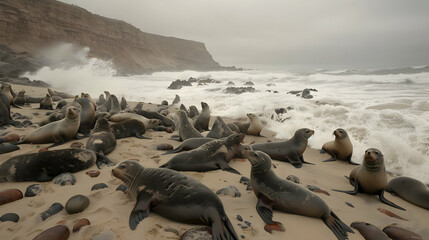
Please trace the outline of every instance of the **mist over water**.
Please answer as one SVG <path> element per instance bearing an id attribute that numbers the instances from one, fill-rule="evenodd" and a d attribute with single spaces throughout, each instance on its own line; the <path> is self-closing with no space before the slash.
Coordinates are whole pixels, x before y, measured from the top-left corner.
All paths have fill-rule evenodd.
<path id="1" fill-rule="evenodd" d="M 309 145 L 319 150 L 323 144 L 334 139 L 333 132 L 336 128 L 343 128 L 348 132 L 354 147 L 353 161 L 361 164 L 364 151 L 369 148 L 379 148 L 384 155 L 387 170 L 395 175 L 404 175 L 416 178 L 427 184 L 429 180 L 429 73 L 408 74 L 362 75 L 338 74 L 342 71 L 301 74 L 289 72 L 246 71 L 234 72 L 197 72 L 193 71 L 175 72 L 160 72 L 149 75 L 131 76 L 127 77 L 117 76 L 110 63 L 98 59 L 81 57 L 82 63 L 77 66 L 52 69 L 45 67 L 33 75 L 27 75 L 32 79 L 38 79 L 47 82 L 53 86 L 73 94 L 88 92 L 95 99 L 105 90 L 131 101 L 140 101 L 156 103 L 166 100 L 171 103 L 177 93 L 181 98 L 181 103 L 188 107 L 194 105 L 201 109 L 200 102 L 204 101 L 208 103 L 214 116 L 230 117 L 234 118 L 243 117 L 249 112 L 257 113 L 266 124 L 266 128 L 276 133 L 275 138 L 282 139 L 289 139 L 297 129 L 307 127 L 315 130 L 315 134 L 310 140 Z M 198 86 L 195 82 L 192 87 L 185 87 L 179 90 L 167 90 L 170 83 L 177 79 L 186 80 L 191 77 L 204 79 L 211 78 L 222 82 Z M 237 95 L 224 93 L 228 82 L 233 82 L 236 87 L 242 87 L 247 80 L 253 82 L 256 92 Z M 301 90 L 305 88 L 315 88 L 318 92 L 311 92 L 314 98 L 308 100 L 286 93 L 293 90 Z M 278 116 L 274 113 L 274 108 L 291 107 L 286 114 Z M 283 122 L 274 121 L 277 119 L 284 120 Z M 319 164 L 336 164 L 334 163 L 315 163 Z"/>

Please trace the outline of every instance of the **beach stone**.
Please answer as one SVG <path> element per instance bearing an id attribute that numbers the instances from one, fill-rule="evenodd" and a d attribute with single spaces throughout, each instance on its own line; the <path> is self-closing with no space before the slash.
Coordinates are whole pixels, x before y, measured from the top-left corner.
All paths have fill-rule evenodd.
<path id="1" fill-rule="evenodd" d="M 67 184 L 74 185 L 76 182 L 76 177 L 71 173 L 63 173 L 57 176 L 52 180 L 54 184 L 59 184 L 57 185 L 65 186 Z"/>
<path id="2" fill-rule="evenodd" d="M 299 184 L 300 183 L 300 179 L 297 177 L 293 175 L 288 175 L 286 179 L 295 183 Z"/>
<path id="3" fill-rule="evenodd" d="M 4 136 L 5 137 L 0 137 L 0 143 L 3 142 L 15 142 L 20 140 L 20 136 L 18 134 L 14 133 L 10 133 Z"/>
<path id="4" fill-rule="evenodd" d="M 6 204 L 23 198 L 23 196 L 22 192 L 18 189 L 8 189 L 0 191 L 0 205 Z"/>
<path id="5" fill-rule="evenodd" d="M 25 193 L 25 197 L 33 197 L 37 195 L 42 192 L 42 185 L 40 184 L 33 184 L 29 186 L 28 186 Z"/>
<path id="6" fill-rule="evenodd" d="M 114 240 L 115 238 L 115 237 L 114 233 L 110 231 L 105 231 L 107 232 L 103 232 L 93 237 L 92 240 Z"/>
<path id="7" fill-rule="evenodd" d="M 250 183 L 250 179 L 244 176 L 241 177 L 239 182 L 244 184 L 245 185 L 249 185 Z"/>
<path id="8" fill-rule="evenodd" d="M 244 221 L 244 222 L 247 226 L 251 227 L 252 224 L 248 221 Z"/>
<path id="9" fill-rule="evenodd" d="M 248 81 L 244 83 L 244 85 L 248 86 L 252 86 L 255 84 L 253 82 L 249 81 Z"/>
<path id="10" fill-rule="evenodd" d="M 252 191 L 252 187 L 250 184 L 248 186 L 247 184 L 246 191 Z"/>
<path id="11" fill-rule="evenodd" d="M 193 228 L 186 231 L 180 238 L 182 240 L 210 240 L 212 239 L 211 232 L 210 234 L 211 230 L 209 227 L 200 227 L 196 228 Z"/>
<path id="12" fill-rule="evenodd" d="M 100 171 L 96 170 L 89 170 L 91 171 L 87 171 L 86 174 L 89 175 L 89 176 L 95 178 L 93 177 L 98 177 L 100 175 Z"/>
<path id="13" fill-rule="evenodd" d="M 70 146 L 70 148 L 76 148 L 74 149 L 84 148 L 84 144 L 80 142 L 73 142 Z"/>
<path id="14" fill-rule="evenodd" d="M 241 223 L 243 220 L 243 218 L 239 215 L 237 215 L 237 221 L 238 219 Z"/>
<path id="15" fill-rule="evenodd" d="M 275 113 L 278 114 L 282 114 L 287 113 L 287 109 L 285 108 L 278 108 L 274 109 Z"/>
<path id="16" fill-rule="evenodd" d="M 157 150 L 172 150 L 175 148 L 170 144 L 160 144 L 157 146 Z"/>
<path id="17" fill-rule="evenodd" d="M 0 143 L 0 150 L 1 148 L 0 154 L 7 153 L 19 150 L 20 148 L 20 147 L 14 144 L 8 143 Z M 1 130 L 1 126 L 0 128 Z"/>
<path id="18" fill-rule="evenodd" d="M 241 94 L 247 92 L 255 92 L 256 90 L 255 88 L 251 87 L 227 87 L 225 91 L 226 94 Z"/>
<path id="19" fill-rule="evenodd" d="M 18 222 L 20 218 L 18 217 L 20 216 L 15 213 L 7 213 L 3 215 L 0 218 L 0 222 L 4 222 L 9 221 L 17 223 Z"/>
<path id="20" fill-rule="evenodd" d="M 353 208 L 355 208 L 354 205 L 348 202 L 345 202 L 347 205 Z"/>
<path id="21" fill-rule="evenodd" d="M 97 190 L 109 187 L 106 185 L 108 184 L 103 183 L 99 183 L 94 185 L 93 186 L 91 189 L 91 191 Z"/>
<path id="22" fill-rule="evenodd" d="M 57 202 L 55 203 L 54 203 L 45 211 L 40 214 L 42 221 L 44 221 L 48 218 L 58 213 L 64 208 L 63 205 Z"/>
<path id="23" fill-rule="evenodd" d="M 78 222 L 77 221 L 73 227 L 73 232 L 78 232 L 82 227 L 90 225 L 90 221 L 88 219 L 84 218 L 82 220 L 81 218 Z"/>
<path id="24" fill-rule="evenodd" d="M 215 193 L 218 195 L 222 194 L 224 195 L 228 195 L 234 197 L 241 197 L 241 194 L 238 189 L 234 186 L 231 185 L 225 188 L 220 189 Z"/>
<path id="25" fill-rule="evenodd" d="M 70 230 L 64 225 L 57 225 L 59 226 L 55 226 L 44 231 L 35 237 L 33 240 L 66 240 L 69 238 L 70 234 Z"/>
<path id="26" fill-rule="evenodd" d="M 89 206 L 90 202 L 89 198 L 85 196 L 81 195 L 75 195 L 68 200 L 65 206 L 66 211 L 70 214 L 73 214 L 78 213 L 83 211 Z"/>
<path id="27" fill-rule="evenodd" d="M 119 185 L 116 189 L 116 191 L 120 191 L 125 192 L 127 190 L 127 186 L 123 184 Z"/>
<path id="28" fill-rule="evenodd" d="M 15 127 L 20 128 L 25 128 L 34 124 L 29 120 L 24 120 L 24 121 L 20 123 Z"/>
<path id="29" fill-rule="evenodd" d="M 177 236 L 179 236 L 179 231 L 177 229 L 169 227 L 165 228 L 164 229 L 165 232 L 169 232 L 173 233 Z"/>

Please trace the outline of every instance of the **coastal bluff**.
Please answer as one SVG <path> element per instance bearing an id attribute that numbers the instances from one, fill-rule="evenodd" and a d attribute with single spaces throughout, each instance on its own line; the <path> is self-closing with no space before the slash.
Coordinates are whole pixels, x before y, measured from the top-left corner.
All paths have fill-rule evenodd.
<path id="1" fill-rule="evenodd" d="M 108 18 L 94 14 L 80 7 L 53 0 L 1 0 L 0 5 L 0 43 L 18 52 L 26 52 L 33 56 L 40 54 L 40 50 L 56 44 L 71 43 L 80 47 L 89 47 L 88 56 L 106 60 L 111 60 L 120 74 L 138 74 L 162 71 L 196 70 L 203 71 L 236 69 L 232 67 L 223 67 L 213 59 L 203 43 L 171 37 L 167 37 L 143 32 L 139 29 L 123 21 Z"/>

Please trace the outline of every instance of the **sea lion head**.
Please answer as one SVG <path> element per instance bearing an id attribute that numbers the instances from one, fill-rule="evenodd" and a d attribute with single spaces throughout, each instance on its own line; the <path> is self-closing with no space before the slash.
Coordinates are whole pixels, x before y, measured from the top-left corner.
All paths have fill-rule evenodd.
<path id="1" fill-rule="evenodd" d="M 227 145 L 231 146 L 233 145 L 240 144 L 240 142 L 244 139 L 245 135 L 245 134 L 240 133 L 236 133 L 234 134 L 233 134 L 229 136 L 225 139 Z"/>
<path id="2" fill-rule="evenodd" d="M 252 166 L 252 172 L 265 172 L 270 170 L 271 168 L 271 161 L 272 163 L 270 156 L 265 153 L 261 151 L 246 151 L 246 154 L 245 154 Z"/>
<path id="3" fill-rule="evenodd" d="M 133 108 L 137 110 L 142 110 L 143 106 L 143 102 L 140 102 Z"/>
<path id="4" fill-rule="evenodd" d="M 91 99 L 91 97 L 88 93 L 84 93 L 83 96 L 84 98 Z"/>
<path id="5" fill-rule="evenodd" d="M 71 106 L 66 109 L 66 117 L 69 119 L 75 119 L 79 117 L 80 117 L 79 110 L 75 107 Z"/>
<path id="6" fill-rule="evenodd" d="M 203 102 L 201 102 L 202 109 L 204 110 L 205 109 L 209 109 L 209 105 L 207 103 Z"/>
<path id="7" fill-rule="evenodd" d="M 18 97 L 24 97 L 25 93 L 25 91 L 23 90 L 18 93 Z"/>
<path id="8" fill-rule="evenodd" d="M 181 118 L 186 118 L 187 116 L 186 112 L 182 110 L 179 110 L 177 113 L 180 119 Z"/>
<path id="9" fill-rule="evenodd" d="M 336 138 L 340 139 L 344 139 L 348 137 L 348 136 L 347 132 L 343 129 L 341 128 L 336 129 L 333 133 L 334 134 Z"/>
<path id="10" fill-rule="evenodd" d="M 110 131 L 110 127 L 109 123 L 107 119 L 103 117 L 99 118 L 98 118 L 94 127 L 94 132 L 103 131 Z"/>
<path id="11" fill-rule="evenodd" d="M 363 164 L 366 170 L 371 171 L 380 171 L 383 167 L 384 169 L 384 157 L 380 150 L 374 148 L 370 148 L 365 151 Z"/>
<path id="12" fill-rule="evenodd" d="M 186 106 L 185 108 L 184 104 L 181 104 L 179 109 L 185 112 L 187 111 Z"/>
<path id="13" fill-rule="evenodd" d="M 136 178 L 137 180 L 144 169 L 144 167 L 137 162 L 133 160 L 126 160 L 116 165 L 116 167 L 112 169 L 112 175 L 117 178 L 121 180 L 128 186 L 129 192 L 131 194 L 132 198 L 136 192 L 137 183 Z"/>
<path id="14" fill-rule="evenodd" d="M 254 114 L 252 113 L 247 113 L 248 118 L 252 121 L 254 119 L 258 117 Z"/>
<path id="15" fill-rule="evenodd" d="M 149 129 L 151 129 L 156 127 L 160 124 L 160 120 L 158 119 L 150 119 L 149 122 L 149 126 L 146 127 Z"/>
<path id="16" fill-rule="evenodd" d="M 298 130 L 297 130 L 293 136 L 298 138 L 307 140 L 309 138 L 314 134 L 314 130 L 313 130 L 306 128 L 302 128 Z"/>

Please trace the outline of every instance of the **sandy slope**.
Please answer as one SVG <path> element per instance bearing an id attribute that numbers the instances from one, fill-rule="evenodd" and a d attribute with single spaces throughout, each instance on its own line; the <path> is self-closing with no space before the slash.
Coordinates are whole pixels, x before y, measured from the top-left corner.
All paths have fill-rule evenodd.
<path id="1" fill-rule="evenodd" d="M 164 229 L 174 228 L 181 234 L 194 226 L 170 221 L 155 214 L 150 214 L 148 218 L 139 224 L 135 231 L 131 231 L 128 226 L 129 215 L 135 203 L 128 198 L 126 194 L 114 190 L 122 183 L 111 175 L 111 167 L 104 167 L 98 177 L 92 178 L 85 174 L 86 170 L 75 174 L 77 181 L 76 185 L 61 186 L 48 182 L 42 183 L 43 191 L 40 195 L 23 199 L 0 206 L 0 215 L 11 212 L 17 213 L 21 218 L 18 223 L 6 222 L 0 223 L 0 239 L 31 239 L 44 230 L 54 226 L 61 221 L 71 229 L 76 221 L 81 218 L 89 218 L 91 225 L 71 234 L 69 240 L 90 239 L 99 234 L 104 234 L 106 239 L 155 239 L 178 239 L 177 235 Z M 338 216 L 348 225 L 354 221 L 367 221 L 382 229 L 393 222 L 418 233 L 423 237 L 429 237 L 429 228 L 427 222 L 429 218 L 429 211 L 411 204 L 388 193 L 385 194 L 386 198 L 407 209 L 407 211 L 398 210 L 381 203 L 376 196 L 361 194 L 354 196 L 331 191 L 331 189 L 352 189 L 345 177 L 354 166 L 342 162 L 322 163 L 329 156 L 320 154 L 317 150 L 308 148 L 304 154 L 304 159 L 317 165 L 305 165 L 300 169 L 296 169 L 287 163 L 273 161 L 277 167 L 273 170 L 281 177 L 285 178 L 291 174 L 299 177 L 302 185 L 315 185 L 329 192 L 330 196 L 318 193 Z M 270 234 L 264 231 L 264 224 L 255 209 L 257 200 L 252 191 L 246 191 L 246 186 L 238 182 L 241 176 L 219 170 L 205 173 L 185 172 L 188 176 L 193 177 L 214 191 L 232 185 L 239 189 L 242 197 L 220 196 L 227 214 L 241 239 L 336 239 L 331 232 L 320 219 L 287 214 L 275 211 L 273 220 L 283 223 L 287 231 Z M 160 155 L 164 152 L 156 150 L 156 146 L 161 143 L 169 143 L 176 147 L 181 143 L 169 139 L 171 134 L 149 130 L 145 135 L 153 139 L 143 140 L 135 138 L 118 139 L 116 150 L 107 156 L 116 163 L 133 158 L 146 167 L 157 167 L 170 159 L 174 155 Z M 39 215 L 55 202 L 65 205 L 68 199 L 77 194 L 87 195 L 91 202 L 88 208 L 81 213 L 70 215 L 64 210 L 42 222 Z M 20 145 L 21 150 L 6 154 L 0 155 L 0 164 L 15 155 L 35 152 L 50 144 L 31 145 Z M 32 117 L 32 122 L 38 122 L 45 117 L 46 110 L 37 110 L 35 105 L 11 110 Z M 250 177 L 250 163 L 244 160 L 237 159 L 231 162 L 231 166 L 239 171 L 245 176 Z M 13 89 L 17 92 L 22 89 L 26 89 L 26 94 L 32 96 L 43 96 L 46 89 L 14 85 Z M 27 187 L 35 182 L 13 183 L 15 182 L 0 183 L 0 189 L 18 188 L 24 193 Z M 248 136 L 243 140 L 247 144 L 254 142 L 265 142 L 274 135 L 270 132 L 264 130 L 261 134 L 268 137 L 256 137 Z M 405 221 L 389 217 L 376 209 L 384 208 L 409 220 Z M 241 229 L 238 224 L 245 225 L 236 218 L 237 214 L 253 225 L 249 228 Z M 90 190 L 95 183 L 107 183 L 108 188 L 95 191 Z M 11 127 L 4 131 L 12 131 L 24 135 L 33 128 L 15 129 Z M 350 234 L 350 239 L 364 239 L 356 230 L 356 234 Z M 54 148 L 55 149 L 68 148 L 71 142 Z M 33 116 L 33 112 L 41 112 L 41 116 Z M 354 208 L 347 206 L 345 202 L 353 204 Z M 87 138 L 78 141 L 86 144 Z M 96 169 L 95 165 L 90 169 Z"/>

